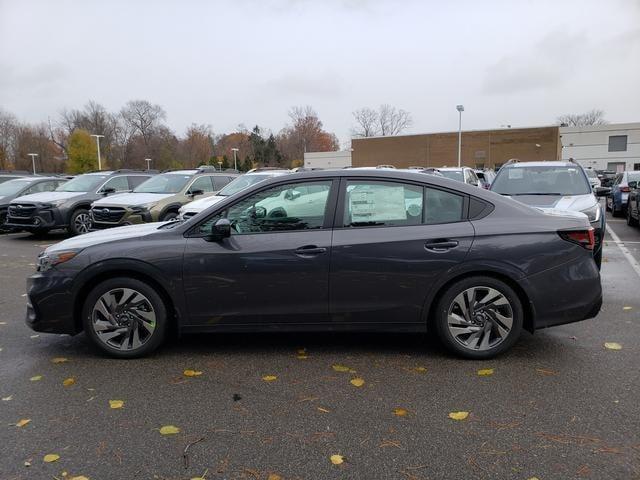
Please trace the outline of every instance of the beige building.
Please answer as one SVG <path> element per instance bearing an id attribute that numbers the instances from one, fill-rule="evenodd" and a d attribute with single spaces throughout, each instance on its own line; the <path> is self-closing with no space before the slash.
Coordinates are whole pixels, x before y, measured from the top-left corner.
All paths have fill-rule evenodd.
<path id="1" fill-rule="evenodd" d="M 513 157 L 523 161 L 556 160 L 562 158 L 562 146 L 560 141 L 559 126 L 462 131 L 462 165 L 478 168 L 497 168 Z M 458 132 L 453 132 L 440 133 L 360 138 L 352 138 L 352 166 L 357 167 L 390 164 L 398 168 L 414 166 L 430 167 L 457 166 L 458 144 Z"/>

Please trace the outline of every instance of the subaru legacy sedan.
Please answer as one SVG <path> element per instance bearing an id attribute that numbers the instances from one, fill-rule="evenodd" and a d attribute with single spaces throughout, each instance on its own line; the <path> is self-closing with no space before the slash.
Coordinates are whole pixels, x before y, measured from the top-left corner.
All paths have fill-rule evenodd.
<path id="1" fill-rule="evenodd" d="M 593 259 L 594 231 L 586 215 L 547 215 L 536 209 L 467 184 L 441 177 L 411 172 L 378 169 L 303 172 L 269 179 L 222 200 L 188 220 L 121 227 L 68 239 L 46 249 L 38 258 L 37 272 L 28 279 L 27 325 L 39 332 L 76 334 L 83 331 L 95 346 L 114 357 L 129 358 L 145 355 L 157 348 L 168 335 L 183 332 L 278 331 L 394 331 L 435 333 L 450 351 L 465 358 L 488 359 L 512 347 L 524 330 L 530 331 L 596 317 L 602 302 L 599 271 Z"/>

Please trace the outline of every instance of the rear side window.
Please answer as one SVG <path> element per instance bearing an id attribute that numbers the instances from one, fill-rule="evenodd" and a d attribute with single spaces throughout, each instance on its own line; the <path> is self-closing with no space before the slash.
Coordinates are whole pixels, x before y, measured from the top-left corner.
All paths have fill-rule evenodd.
<path id="1" fill-rule="evenodd" d="M 426 188 L 426 207 L 425 224 L 432 224 L 448 223 L 461 221 L 463 217 L 463 196 L 447 191 L 430 188 Z"/>
<path id="2" fill-rule="evenodd" d="M 397 226 L 418 225 L 422 223 L 423 211 L 423 187 L 395 182 L 373 181 L 347 181 L 344 206 L 344 227 L 386 226 Z"/>

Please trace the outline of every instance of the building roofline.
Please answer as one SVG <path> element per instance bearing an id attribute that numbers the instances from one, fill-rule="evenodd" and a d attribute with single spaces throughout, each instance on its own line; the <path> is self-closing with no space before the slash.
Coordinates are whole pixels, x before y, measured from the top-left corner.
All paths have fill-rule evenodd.
<path id="1" fill-rule="evenodd" d="M 462 130 L 463 134 L 467 133 L 500 132 L 505 132 L 540 129 L 553 128 L 562 128 L 558 125 L 544 125 L 540 126 L 533 126 L 509 128 L 478 129 L 466 130 Z M 453 134 L 457 135 L 459 131 L 454 131 L 425 132 L 421 133 L 404 134 L 389 136 L 378 136 L 364 137 L 352 136 L 350 140 L 365 140 L 372 139 L 395 138 L 402 137 L 421 136 L 436 135 Z"/>

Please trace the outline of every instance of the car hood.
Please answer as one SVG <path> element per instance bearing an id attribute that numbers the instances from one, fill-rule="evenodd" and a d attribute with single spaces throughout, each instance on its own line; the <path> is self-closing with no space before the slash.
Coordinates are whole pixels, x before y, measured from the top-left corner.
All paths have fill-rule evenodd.
<path id="1" fill-rule="evenodd" d="M 78 196 L 84 195 L 88 192 L 65 192 L 51 191 L 49 192 L 41 192 L 27 195 L 16 198 L 11 202 L 14 203 L 39 202 L 46 203 L 51 202 L 59 200 L 66 199 Z"/>
<path id="2" fill-rule="evenodd" d="M 92 206 L 107 206 L 105 205 L 114 206 L 132 206 L 145 204 L 154 202 L 158 202 L 166 198 L 176 195 L 177 194 L 139 193 L 121 193 L 123 194 L 112 195 L 93 202 Z"/>
<path id="3" fill-rule="evenodd" d="M 137 237 L 137 238 L 161 232 L 158 227 L 167 222 L 155 222 L 150 223 L 120 227 L 97 231 L 74 237 L 64 240 L 47 248 L 46 252 L 52 252 L 73 249 L 81 249 L 103 243 L 130 238 Z"/>
<path id="4" fill-rule="evenodd" d="M 228 197 L 225 196 L 220 196 L 217 195 L 203 198 L 191 202 L 183 206 L 180 210 L 183 212 L 199 212 L 204 210 L 210 206 Z"/>
<path id="5" fill-rule="evenodd" d="M 586 194 L 584 195 L 558 196 L 559 195 L 525 195 L 511 196 L 510 198 L 530 206 L 542 208 L 569 211 L 580 211 L 591 207 L 598 202 L 593 194 Z"/>

